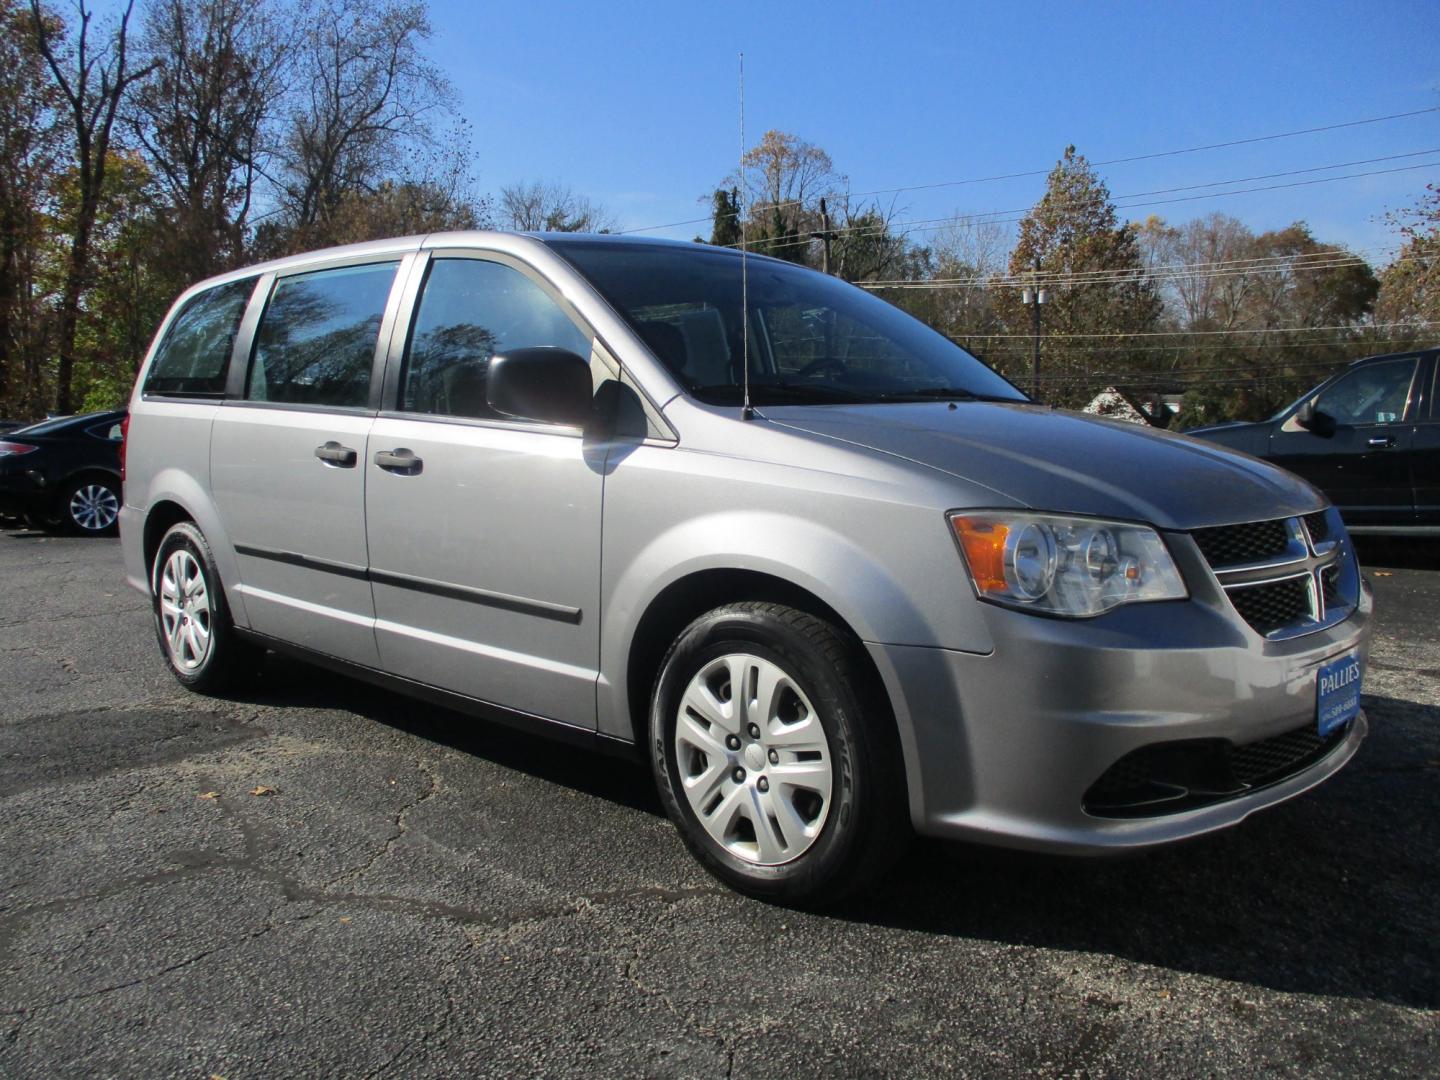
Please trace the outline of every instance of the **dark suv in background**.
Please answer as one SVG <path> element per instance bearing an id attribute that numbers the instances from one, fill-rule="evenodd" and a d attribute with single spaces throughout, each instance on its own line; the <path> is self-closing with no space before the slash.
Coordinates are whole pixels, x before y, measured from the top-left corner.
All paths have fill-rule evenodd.
<path id="1" fill-rule="evenodd" d="M 1266 421 L 1192 429 L 1187 433 L 1271 461 L 1311 481 L 1331 498 L 1352 533 L 1440 535 L 1440 388 L 1440 348 L 1423 351 L 1376 356 L 1356 361 Z"/>

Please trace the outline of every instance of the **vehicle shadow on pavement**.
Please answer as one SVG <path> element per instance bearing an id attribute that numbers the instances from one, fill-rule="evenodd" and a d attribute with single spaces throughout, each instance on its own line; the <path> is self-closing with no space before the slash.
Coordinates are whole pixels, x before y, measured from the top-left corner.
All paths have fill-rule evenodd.
<path id="1" fill-rule="evenodd" d="M 1381 1000 L 1424 1009 L 1440 1006 L 1440 722 L 1440 708 L 1382 697 L 1366 697 L 1373 732 L 1349 767 L 1320 788 L 1221 833 L 1147 855 L 1101 860 L 1067 859 L 920 841 L 881 893 L 852 905 L 844 914 L 867 923 L 1051 949 L 1110 954 L 1133 961 L 1291 992 Z"/>
<path id="2" fill-rule="evenodd" d="M 267 656 L 260 676 L 252 693 L 230 697 L 255 704 L 343 709 L 467 755 L 479 756 L 501 766 L 657 816 L 665 816 L 649 774 L 639 758 L 613 757 L 525 732 L 420 701 L 357 680 L 271 653 Z M 596 768 L 597 756 L 608 763 L 606 768 Z"/>
<path id="3" fill-rule="evenodd" d="M 1365 698 L 1373 729 L 1354 762 L 1322 787 L 1216 835 L 1144 855 L 1093 860 L 1035 855 L 918 839 L 877 891 L 828 914 L 842 921 L 1047 949 L 1114 955 L 1127 960 L 1284 991 L 1380 1000 L 1427 1009 L 1440 1004 L 1440 708 L 1384 697 Z M 597 770 L 596 754 L 431 706 L 271 654 L 248 702 L 281 706 L 344 709 L 470 756 L 657 816 L 664 816 L 647 770 L 637 759 Z"/>

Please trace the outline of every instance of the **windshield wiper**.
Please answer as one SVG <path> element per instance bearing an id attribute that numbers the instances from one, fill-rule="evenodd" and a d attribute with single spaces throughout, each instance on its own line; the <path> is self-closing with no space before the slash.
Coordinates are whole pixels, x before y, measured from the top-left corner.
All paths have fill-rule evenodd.
<path id="1" fill-rule="evenodd" d="M 854 402 L 873 399 L 873 395 L 859 395 L 852 391 L 821 383 L 811 385 L 779 382 L 750 383 L 750 397 L 755 404 L 776 403 L 802 403 L 806 401 Z M 743 393 L 742 387 L 731 383 L 692 388 L 690 392 L 702 400 L 710 400 L 716 403 L 728 403 L 732 400 L 738 404 Z"/>
<path id="2" fill-rule="evenodd" d="M 1027 399 L 976 393 L 967 389 L 951 387 L 925 387 L 887 392 L 881 395 L 886 400 L 901 400 L 906 398 L 935 399 L 1011 403 L 1025 403 Z"/>

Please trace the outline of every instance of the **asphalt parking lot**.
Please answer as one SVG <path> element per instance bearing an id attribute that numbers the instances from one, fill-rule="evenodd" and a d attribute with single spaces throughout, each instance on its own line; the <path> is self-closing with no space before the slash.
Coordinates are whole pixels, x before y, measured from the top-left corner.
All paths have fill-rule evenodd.
<path id="1" fill-rule="evenodd" d="M 881 894 L 835 914 L 804 914 L 747 901 L 717 885 L 694 864 L 663 817 L 643 769 L 514 735 L 272 656 L 248 697 L 214 701 L 185 694 L 162 668 L 143 599 L 123 585 L 116 542 L 58 539 L 12 528 L 0 540 L 0 1076 L 42 1076 L 525 1075 L 778 1076 L 1435 1075 L 1440 1069 L 1440 566 L 1422 543 L 1366 546 L 1379 615 L 1365 702 L 1374 731 L 1357 758 L 1336 780 L 1229 833 L 1142 858 L 1094 863 L 917 843 Z"/>

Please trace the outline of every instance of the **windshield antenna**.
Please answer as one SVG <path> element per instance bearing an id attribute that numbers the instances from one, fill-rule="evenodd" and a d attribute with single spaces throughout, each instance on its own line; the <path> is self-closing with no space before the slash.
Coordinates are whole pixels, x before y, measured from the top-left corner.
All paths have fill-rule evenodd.
<path id="1" fill-rule="evenodd" d="M 752 420 L 754 415 L 750 397 L 750 368 L 748 356 L 749 336 L 747 239 L 744 201 L 746 189 L 745 168 L 745 155 L 746 151 L 744 107 L 744 51 L 739 53 L 739 116 L 740 138 L 739 180 L 736 211 L 740 218 L 742 289 L 742 420 Z"/>

